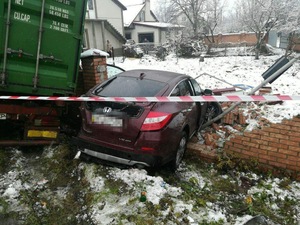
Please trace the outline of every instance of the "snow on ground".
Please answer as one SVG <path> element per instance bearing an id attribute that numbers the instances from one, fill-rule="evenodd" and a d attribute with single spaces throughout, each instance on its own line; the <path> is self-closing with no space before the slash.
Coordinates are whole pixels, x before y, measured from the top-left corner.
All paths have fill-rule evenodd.
<path id="1" fill-rule="evenodd" d="M 156 205 L 163 197 L 167 195 L 175 201 L 174 212 L 182 212 L 186 210 L 190 212 L 188 216 L 188 224 L 199 224 L 199 222 L 204 220 L 210 222 L 223 220 L 224 224 L 241 225 L 253 217 L 250 215 L 244 215 L 240 217 L 236 217 L 231 221 L 227 221 L 229 212 L 226 212 L 217 205 L 207 202 L 206 207 L 201 211 L 193 211 L 193 201 L 184 202 L 178 198 L 183 192 L 182 188 L 174 187 L 169 184 L 160 176 L 151 176 L 144 170 L 131 169 L 123 170 L 116 168 L 108 168 L 109 177 L 105 177 L 98 175 L 94 168 L 93 164 L 89 164 L 81 163 L 79 167 L 85 171 L 86 178 L 90 184 L 90 190 L 96 193 L 101 192 L 104 188 L 106 179 L 111 179 L 120 180 L 126 184 L 128 188 L 132 189 L 131 196 L 118 196 L 118 200 L 108 197 L 105 203 L 101 202 L 96 202 L 90 210 L 91 216 L 95 224 L 113 224 L 113 215 L 118 214 L 125 213 L 131 210 L 137 210 L 144 205 L 142 202 L 135 208 L 128 207 L 128 202 L 143 191 L 147 192 L 147 200 Z M 263 57 L 259 60 L 254 60 L 253 56 L 237 57 L 238 56 L 227 57 L 205 58 L 205 62 L 201 62 L 197 59 L 178 59 L 173 56 L 168 56 L 165 61 L 161 61 L 149 56 L 144 57 L 141 59 L 134 59 L 126 58 L 123 63 L 121 58 L 115 58 L 115 64 L 127 70 L 132 69 L 154 69 L 172 71 L 187 74 L 197 79 L 202 87 L 211 89 L 229 87 L 231 86 L 207 75 L 201 75 L 207 73 L 232 84 L 243 84 L 252 86 L 256 86 L 263 81 L 261 74 L 272 65 L 279 55 L 274 56 Z M 38 183 L 42 179 L 38 177 L 35 181 L 26 182 L 21 183 L 19 178 L 22 174 L 21 167 L 24 167 L 24 160 L 19 151 L 15 150 L 16 166 L 12 167 L 12 170 L 5 174 L 0 179 L 0 196 L 8 201 L 15 211 L 21 210 L 22 206 L 18 201 L 21 190 L 36 188 Z M 294 66 L 287 71 L 271 85 L 274 94 L 296 95 L 300 95 L 300 64 L 298 61 Z M 283 104 L 271 105 L 265 105 L 260 108 L 264 112 L 264 116 L 272 122 L 279 122 L 285 118 L 290 118 L 300 113 L 300 102 L 284 102 Z M 280 179 L 270 180 L 269 181 L 268 198 L 288 198 L 300 201 L 300 186 L 299 182 L 294 182 L 290 185 L 288 190 L 281 190 L 279 186 Z M 180 171 L 178 172 L 182 179 L 189 181 L 194 181 L 195 185 L 201 190 L 210 186 L 210 180 L 197 171 L 189 171 L 185 164 Z M 256 186 L 249 190 L 248 195 L 259 195 L 263 190 Z M 166 216 L 169 214 L 169 208 L 162 213 Z M 270 202 L 276 211 L 279 206 Z M 112 59 L 108 59 L 108 63 L 112 63 Z M 300 216 L 294 219 L 300 221 Z M 40 185 L 45 185 L 46 181 Z M 296 209 L 300 210 L 300 206 Z"/>

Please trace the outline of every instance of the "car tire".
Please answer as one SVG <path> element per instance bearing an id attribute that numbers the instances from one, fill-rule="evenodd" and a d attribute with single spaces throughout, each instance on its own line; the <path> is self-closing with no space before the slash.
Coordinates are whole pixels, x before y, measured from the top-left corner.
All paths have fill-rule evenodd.
<path id="1" fill-rule="evenodd" d="M 187 133 L 184 131 L 182 131 L 180 139 L 178 146 L 176 150 L 176 153 L 174 158 L 171 163 L 171 169 L 174 171 L 176 171 L 180 165 L 183 159 L 184 155 L 186 151 L 188 139 Z"/>
<path id="2" fill-rule="evenodd" d="M 222 113 L 222 109 L 220 104 L 217 102 L 210 102 L 208 106 L 206 111 L 205 118 L 205 122 L 207 122 L 211 120 L 216 117 Z M 216 120 L 216 123 L 220 123 L 221 121 L 222 120 L 218 120 L 217 122 Z"/>

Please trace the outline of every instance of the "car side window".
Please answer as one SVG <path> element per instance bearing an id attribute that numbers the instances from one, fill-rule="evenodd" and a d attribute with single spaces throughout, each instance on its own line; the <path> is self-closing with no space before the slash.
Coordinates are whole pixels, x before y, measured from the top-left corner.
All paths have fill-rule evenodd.
<path id="1" fill-rule="evenodd" d="M 187 80 L 180 82 L 174 89 L 171 94 L 170 96 L 188 96 L 192 95 L 191 89 L 189 85 Z"/>
<path id="2" fill-rule="evenodd" d="M 180 96 L 180 91 L 177 85 L 172 92 L 170 96 L 177 97 L 175 96 Z"/>
<path id="3" fill-rule="evenodd" d="M 195 95 L 198 96 L 202 94 L 202 91 L 200 86 L 196 80 L 194 79 L 190 79 L 192 85 L 195 92 Z"/>

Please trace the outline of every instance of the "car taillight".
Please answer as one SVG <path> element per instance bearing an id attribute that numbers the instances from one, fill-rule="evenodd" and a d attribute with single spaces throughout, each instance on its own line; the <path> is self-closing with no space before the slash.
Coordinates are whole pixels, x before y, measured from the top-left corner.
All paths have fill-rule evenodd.
<path id="1" fill-rule="evenodd" d="M 147 116 L 141 128 L 141 131 L 152 131 L 159 130 L 165 127 L 172 117 L 172 114 L 161 112 L 159 112 L 151 111 Z"/>
<path id="2" fill-rule="evenodd" d="M 141 147 L 141 150 L 144 151 L 154 151 L 155 149 L 151 147 Z"/>

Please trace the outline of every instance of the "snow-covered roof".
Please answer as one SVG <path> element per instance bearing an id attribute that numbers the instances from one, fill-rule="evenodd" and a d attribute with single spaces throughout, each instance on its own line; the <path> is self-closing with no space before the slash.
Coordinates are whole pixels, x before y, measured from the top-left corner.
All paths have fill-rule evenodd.
<path id="1" fill-rule="evenodd" d="M 184 28 L 184 26 L 180 25 L 173 24 L 169 23 L 157 22 L 134 22 L 134 24 L 138 25 L 147 26 L 161 28 Z"/>
<path id="2" fill-rule="evenodd" d="M 163 28 L 184 28 L 184 26 L 171 24 L 172 23 L 154 22 L 134 22 L 135 19 L 141 11 L 145 6 L 145 4 L 139 4 L 135 5 L 127 6 L 127 10 L 123 12 L 124 23 L 124 27 L 128 27 L 133 23 L 139 25 L 152 27 Z M 151 15 L 156 18 L 154 14 Z M 149 12 L 152 13 L 152 11 Z"/>
<path id="3" fill-rule="evenodd" d="M 142 9 L 145 5 L 146 4 L 140 4 L 142 5 L 127 6 L 127 10 L 125 11 L 123 11 L 124 25 L 126 27 L 130 26 L 131 24 Z"/>

